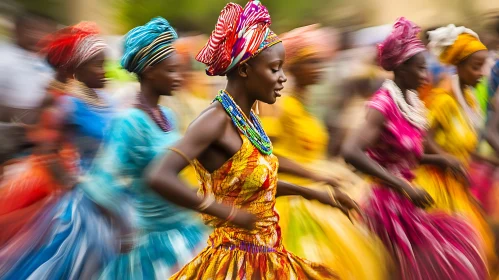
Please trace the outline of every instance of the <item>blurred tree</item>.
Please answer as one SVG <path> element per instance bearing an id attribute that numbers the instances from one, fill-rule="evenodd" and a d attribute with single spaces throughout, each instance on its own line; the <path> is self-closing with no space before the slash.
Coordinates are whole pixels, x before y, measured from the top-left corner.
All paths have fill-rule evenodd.
<path id="1" fill-rule="evenodd" d="M 216 22 L 218 15 L 228 0 L 164 0 L 160 1 L 156 0 L 115 0 L 113 3 L 118 14 L 118 21 L 122 27 L 122 33 L 138 25 L 142 25 L 155 16 L 162 16 L 169 20 L 180 32 L 196 31 L 206 33 L 211 32 Z M 335 17 L 333 12 L 338 6 L 347 4 L 354 5 L 359 0 L 310 0 L 306 1 L 286 0 L 263 0 L 264 5 L 268 8 L 273 20 L 273 30 L 278 33 L 286 31 L 299 26 L 315 23 L 330 24 L 331 18 Z M 244 6 L 248 0 L 231 0 L 234 2 Z M 357 5 L 356 9 L 362 12 L 369 8 L 361 5 Z"/>

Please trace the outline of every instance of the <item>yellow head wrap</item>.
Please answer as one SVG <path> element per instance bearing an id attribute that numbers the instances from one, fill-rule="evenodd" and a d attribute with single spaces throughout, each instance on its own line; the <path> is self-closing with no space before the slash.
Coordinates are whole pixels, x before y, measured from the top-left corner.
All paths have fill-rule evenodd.
<path id="1" fill-rule="evenodd" d="M 464 27 L 456 27 L 453 25 L 448 25 L 450 26 L 440 28 L 436 30 L 428 32 L 430 41 L 430 49 L 435 52 L 435 54 L 439 56 L 441 62 L 446 64 L 457 65 L 474 53 L 483 50 L 487 50 L 486 46 L 480 41 L 477 34 L 471 30 Z"/>

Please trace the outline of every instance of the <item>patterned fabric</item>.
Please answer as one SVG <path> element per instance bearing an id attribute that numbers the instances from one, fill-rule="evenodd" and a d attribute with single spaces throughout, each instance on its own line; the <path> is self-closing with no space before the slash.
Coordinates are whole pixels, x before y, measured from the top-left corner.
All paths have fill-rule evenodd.
<path id="1" fill-rule="evenodd" d="M 477 34 L 471 30 L 462 26 L 460 27 L 451 24 L 446 27 L 442 27 L 428 33 L 430 42 L 429 47 L 440 59 L 444 63 L 452 65 L 456 65 L 474 53 L 481 50 L 487 50 L 486 46 L 482 43 L 480 41 Z"/>
<path id="2" fill-rule="evenodd" d="M 207 248 L 175 275 L 171 278 L 181 280 L 194 279 L 336 279 L 337 277 L 330 269 L 302 259 L 285 250 L 282 243 L 279 225 L 279 217 L 274 209 L 278 166 L 277 158 L 273 155 L 264 155 L 259 152 L 244 135 L 240 135 L 243 141 L 241 149 L 218 169 L 211 173 L 206 170 L 196 159 L 194 165 L 198 173 L 201 185 L 200 194 L 213 194 L 218 202 L 244 209 L 257 216 L 256 228 L 251 231 L 237 227 L 224 220 L 204 214 L 205 223 L 214 227 L 214 232 L 210 235 Z"/>
<path id="3" fill-rule="evenodd" d="M 331 46 L 332 42 L 331 38 L 325 29 L 321 29 L 318 24 L 301 27 L 280 35 L 286 52 L 286 65 L 290 66 L 300 61 L 305 58 L 314 57 L 325 59 L 330 58 L 334 50 Z"/>
<path id="4" fill-rule="evenodd" d="M 395 279 L 487 279 L 487 269 L 481 255 L 479 240 L 472 229 L 464 220 L 441 213 L 432 214 L 415 207 L 408 198 L 379 182 L 374 184 L 374 190 L 365 211 L 373 231 L 378 235 L 389 250 L 395 260 L 398 270 Z M 368 107 L 375 109 L 384 115 L 386 122 L 378 142 L 374 147 L 368 150 L 368 155 L 379 164 L 395 175 L 400 176 L 408 180 L 412 180 L 414 176 L 410 170 L 418 165 L 418 159 L 423 155 L 423 144 L 424 132 L 413 126 L 405 119 L 386 90 L 380 89 L 368 103 Z"/>
<path id="5" fill-rule="evenodd" d="M 53 67 L 58 69 L 63 68 L 74 69 L 83 63 L 87 61 L 103 50 L 107 47 L 103 40 L 98 36 L 99 32 L 97 25 L 92 22 L 82 22 L 76 25 L 67 27 L 62 29 L 45 39 L 46 46 L 42 51 L 46 56 L 48 61 Z"/>
<path id="6" fill-rule="evenodd" d="M 223 76 L 232 69 L 245 62 L 267 48 L 272 46 L 280 41 L 276 35 L 270 30 L 271 20 L 268 10 L 258 0 L 252 0 L 247 3 L 244 9 L 239 5 L 234 3 L 230 3 L 226 5 L 218 19 L 215 29 L 212 33 L 207 43 L 195 59 L 207 65 L 206 73 L 211 76 L 219 75 Z"/>
<path id="7" fill-rule="evenodd" d="M 169 121 L 175 129 L 168 132 L 162 131 L 145 112 L 136 108 L 127 110 L 123 115 L 114 120 L 108 133 L 98 159 L 85 177 L 81 186 L 93 201 L 119 216 L 127 223 L 135 227 L 138 234 L 135 248 L 131 252 L 121 255 L 106 267 L 100 277 L 102 279 L 165 279 L 177 271 L 201 249 L 200 244 L 206 240 L 205 229 L 201 221 L 196 218 L 194 213 L 179 207 L 165 200 L 154 191 L 148 187 L 143 178 L 144 170 L 152 160 L 161 155 L 180 138 L 173 114 L 169 109 L 162 109 Z M 133 211 L 133 216 L 122 202 L 128 200 L 130 198 Z"/>
<path id="8" fill-rule="evenodd" d="M 353 224 L 346 216 L 337 209 L 298 197 L 279 197 L 276 201 L 275 208 L 279 214 L 283 243 L 288 251 L 308 260 L 326 265 L 334 270 L 340 279 L 360 280 L 365 279 L 373 280 L 377 279 L 383 280 L 388 278 L 389 257 L 381 242 L 358 223 Z M 340 164 L 325 160 L 327 140 L 327 130 L 320 120 L 310 114 L 299 100 L 291 96 L 287 96 L 282 99 L 282 112 L 274 122 L 270 116 L 264 119 L 265 130 L 274 134 L 273 142 L 275 155 L 285 157 L 303 165 L 308 169 L 323 175 L 338 178 L 344 183 L 343 188 L 354 197 L 364 197 L 368 189 L 361 178 Z M 278 173 L 279 179 L 296 185 L 324 190 L 329 187 L 295 175 L 284 173 Z"/>
<path id="9" fill-rule="evenodd" d="M 404 62 L 419 53 L 426 51 L 426 49 L 423 43 L 418 37 L 418 35 L 421 29 L 412 22 L 402 17 L 396 21 L 390 34 L 378 47 L 378 57 L 380 66 L 388 71 L 392 71 Z"/>
<path id="10" fill-rule="evenodd" d="M 490 270 L 497 267 L 497 258 L 494 252 L 494 241 L 493 234 L 485 219 L 482 209 L 471 195 L 464 181 L 449 171 L 445 171 L 432 166 L 421 166 L 416 172 L 416 183 L 430 194 L 435 201 L 434 209 L 442 211 L 464 215 L 478 234 L 481 242 L 481 250 L 485 251 Z M 465 167 L 469 166 L 472 152 L 476 151 L 478 142 L 478 136 L 471 123 L 466 116 L 464 111 L 456 100 L 452 91 L 452 87 L 441 84 L 440 88 L 435 88 L 424 101 L 429 110 L 429 122 L 434 135 L 433 139 L 443 150 L 459 159 Z M 466 100 L 466 96 L 474 93 L 468 90 L 464 92 Z"/>
<path id="11" fill-rule="evenodd" d="M 140 74 L 148 66 L 152 66 L 159 63 L 173 54 L 174 50 L 173 42 L 179 37 L 168 21 L 160 17 L 156 17 L 149 21 L 146 25 L 136 27 L 131 30 L 125 35 L 124 44 L 124 53 L 121 62 L 122 67 L 133 73 Z"/>

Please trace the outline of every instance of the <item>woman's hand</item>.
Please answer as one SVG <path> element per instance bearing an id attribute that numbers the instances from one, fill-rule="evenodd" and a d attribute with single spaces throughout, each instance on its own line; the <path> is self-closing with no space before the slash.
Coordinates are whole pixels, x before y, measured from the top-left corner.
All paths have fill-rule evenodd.
<path id="1" fill-rule="evenodd" d="M 448 155 L 444 155 L 446 156 L 442 156 L 440 167 L 446 169 L 447 169 L 453 173 L 458 177 L 462 178 L 468 187 L 470 183 L 469 175 L 464 166 L 456 157 Z"/>
<path id="2" fill-rule="evenodd" d="M 415 187 L 412 186 L 408 181 L 404 181 L 400 187 L 401 190 L 403 194 L 407 196 L 412 202 L 415 206 L 419 207 L 424 209 L 432 205 L 434 202 L 433 198 L 429 195 L 429 193 L 422 189 Z"/>
<path id="3" fill-rule="evenodd" d="M 355 211 L 361 215 L 362 213 L 357 203 L 353 200 L 347 195 L 342 192 L 338 189 L 330 189 L 323 191 L 316 191 L 316 192 L 313 198 L 323 204 L 333 207 L 337 208 L 341 211 L 351 220 L 350 211 Z"/>

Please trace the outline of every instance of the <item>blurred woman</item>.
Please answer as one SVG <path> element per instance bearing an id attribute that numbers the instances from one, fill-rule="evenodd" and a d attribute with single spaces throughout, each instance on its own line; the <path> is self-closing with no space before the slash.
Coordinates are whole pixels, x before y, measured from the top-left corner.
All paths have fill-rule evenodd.
<path id="1" fill-rule="evenodd" d="M 39 145 L 41 151 L 53 157 L 59 155 L 56 162 L 62 164 L 63 168 L 57 166 L 51 169 L 56 173 L 47 173 L 46 169 L 54 165 L 42 161 L 15 180 L 12 188 L 27 186 L 37 191 L 49 188 L 74 188 L 58 199 L 55 204 L 21 234 L 12 241 L 14 245 L 5 247 L 1 257 L 7 257 L 1 272 L 6 279 L 54 279 L 90 278 L 108 261 L 114 256 L 116 249 L 110 220 L 100 208 L 92 202 L 77 180 L 91 164 L 109 121 L 114 112 L 112 104 L 99 90 L 104 87 L 104 73 L 103 66 L 106 46 L 98 34 L 97 25 L 87 22 L 83 22 L 77 25 L 66 28 L 55 34 L 47 49 L 47 60 L 58 70 L 57 80 L 53 81 L 46 103 L 47 105 L 40 121 L 46 125 L 32 132 L 33 139 L 43 139 L 43 145 Z M 65 150 L 77 151 L 77 157 Z M 74 149 L 64 149 L 66 144 Z"/>
<path id="2" fill-rule="evenodd" d="M 443 169 L 439 166 L 425 166 L 416 171 L 416 182 L 430 194 L 435 202 L 434 208 L 448 212 L 464 215 L 469 219 L 473 227 L 480 235 L 482 242 L 482 248 L 485 252 L 492 274 L 498 267 L 497 258 L 494 251 L 494 239 L 491 231 L 479 206 L 468 190 L 469 184 L 465 170 L 469 167 L 471 156 L 477 147 L 479 133 L 484 129 L 486 114 L 473 91 L 473 87 L 477 85 L 482 77 L 482 68 L 487 56 L 487 50 L 473 31 L 466 28 L 451 25 L 429 32 L 429 46 L 439 57 L 442 63 L 455 66 L 457 74 L 453 75 L 450 80 L 445 80 L 437 87 L 433 89 L 424 101 L 429 111 L 429 119 L 428 148 L 430 152 L 442 155 L 444 160 L 450 165 L 451 169 Z"/>
<path id="3" fill-rule="evenodd" d="M 140 83 L 140 90 L 133 108 L 128 109 L 113 121 L 98 158 L 87 175 L 82 186 L 91 196 L 92 200 L 110 211 L 121 223 L 121 241 L 126 251 L 106 267 L 100 276 L 101 279 L 162 279 L 170 277 L 198 252 L 205 240 L 204 226 L 191 212 L 176 206 L 166 201 L 147 185 L 143 177 L 145 168 L 154 158 L 162 154 L 180 138 L 179 126 L 172 111 L 168 108 L 158 105 L 159 97 L 169 96 L 180 87 L 182 80 L 180 74 L 180 63 L 178 55 L 173 45 L 178 35 L 165 19 L 159 17 L 153 19 L 143 26 L 139 26 L 129 31 L 125 36 L 123 57 L 121 63 L 123 68 L 138 76 Z M 128 215 L 122 201 L 131 198 L 134 215 Z"/>
<path id="4" fill-rule="evenodd" d="M 424 190 L 413 185 L 414 174 L 410 171 L 420 164 L 439 164 L 444 167 L 449 165 L 443 156 L 424 154 L 425 131 L 428 126 L 425 107 L 414 90 L 427 81 L 427 69 L 424 53 L 427 49 L 417 37 L 421 29 L 403 17 L 396 22 L 390 35 L 379 47 L 379 56 L 380 64 L 385 70 L 394 72 L 394 80 L 387 80 L 369 101 L 366 120 L 356 133 L 349 137 L 342 148 L 345 159 L 361 171 L 373 177 L 374 189 L 365 210 L 371 228 L 381 239 L 395 260 L 397 270 L 392 279 L 488 279 L 485 259 L 481 254 L 479 238 L 465 220 L 442 213 L 429 213 L 423 210 L 434 203 L 431 196 Z"/>
<path id="5" fill-rule="evenodd" d="M 353 189 L 363 186 L 363 181 L 344 166 L 330 161 L 326 161 L 326 154 L 328 135 L 324 123 L 309 112 L 305 105 L 310 95 L 309 90 L 311 86 L 320 82 L 322 68 L 330 53 L 327 43 L 327 35 L 324 30 L 314 25 L 296 29 L 284 34 L 282 38 L 286 53 L 286 68 L 292 76 L 294 86 L 288 95 L 281 100 L 281 108 L 277 118 L 266 117 L 262 119 L 265 128 L 271 138 L 275 154 L 279 160 L 279 178 L 287 182 L 312 188 L 323 189 L 330 188 L 326 184 L 344 186 L 347 192 L 356 193 Z M 385 279 L 388 262 L 385 258 L 383 247 L 375 237 L 371 238 L 364 232 L 362 228 L 358 228 L 341 212 L 298 197 L 284 197 L 277 199 L 276 207 L 281 219 L 281 228 L 284 244 L 288 250 L 302 257 L 324 264 L 335 269 L 341 279 Z M 332 176 L 341 178 L 345 182 L 335 182 Z"/>

